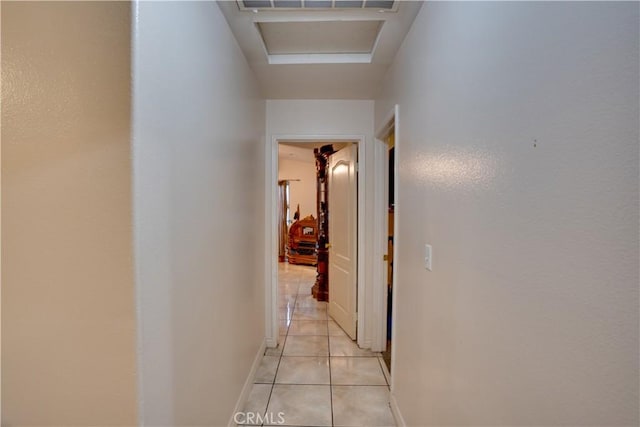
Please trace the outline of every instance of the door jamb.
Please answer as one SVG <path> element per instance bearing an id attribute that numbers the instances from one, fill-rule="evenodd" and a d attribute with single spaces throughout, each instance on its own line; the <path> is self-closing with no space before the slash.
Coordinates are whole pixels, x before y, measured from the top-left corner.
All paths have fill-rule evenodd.
<path id="1" fill-rule="evenodd" d="M 388 212 L 388 174 L 383 174 L 388 168 L 385 164 L 388 158 L 388 153 L 381 150 L 381 146 L 387 147 L 384 140 L 389 134 L 392 126 L 394 130 L 394 144 L 395 148 L 394 165 L 394 219 L 393 266 L 392 279 L 393 287 L 392 291 L 391 372 L 395 372 L 396 352 L 396 345 L 392 344 L 396 341 L 397 321 L 397 295 L 398 283 L 397 279 L 399 260 L 398 254 L 399 220 L 399 195 L 398 164 L 400 140 L 399 125 L 399 105 L 396 104 L 392 110 L 387 114 L 375 134 L 376 144 L 376 149 L 374 153 L 374 160 L 376 171 L 374 182 L 376 196 L 374 202 L 374 257 L 373 284 L 374 312 L 380 315 L 374 324 L 372 350 L 381 352 L 386 347 L 387 325 L 387 283 L 386 268 L 382 262 L 383 256 L 388 250 L 387 218 Z M 390 389 L 394 391 L 394 377 L 391 373 Z"/>
<path id="2" fill-rule="evenodd" d="M 265 151 L 268 164 L 266 168 L 265 193 L 266 197 L 265 206 L 265 228 L 266 232 L 265 245 L 265 339 L 267 347 L 277 347 L 279 337 L 278 306 L 278 272 L 277 249 L 278 242 L 277 213 L 278 143 L 287 141 L 306 142 L 353 142 L 358 144 L 358 155 L 357 170 L 358 174 L 357 185 L 358 192 L 357 241 L 357 338 L 359 346 L 364 338 L 364 331 L 366 314 L 365 287 L 365 215 L 366 169 L 365 135 L 299 135 L 279 134 L 267 139 L 267 146 Z"/>

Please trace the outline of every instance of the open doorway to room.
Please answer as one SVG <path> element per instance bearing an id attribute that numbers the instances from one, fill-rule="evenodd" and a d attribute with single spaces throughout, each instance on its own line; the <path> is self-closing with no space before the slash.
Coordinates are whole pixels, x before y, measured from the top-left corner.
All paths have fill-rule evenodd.
<path id="1" fill-rule="evenodd" d="M 317 330 L 323 326 L 344 334 L 352 340 L 357 339 L 358 233 L 358 177 L 357 173 L 358 141 L 310 141 L 278 140 L 278 154 L 277 225 L 278 229 L 277 284 L 278 341 L 283 344 L 291 327 L 294 334 L 298 329 Z M 332 284 L 329 292 L 330 275 Z M 293 341 L 303 340 L 297 337 Z"/>
<path id="2" fill-rule="evenodd" d="M 386 258 L 387 272 L 386 276 L 387 292 L 387 305 L 386 320 L 387 324 L 386 333 L 386 346 L 382 353 L 382 357 L 389 372 L 391 371 L 392 322 L 393 304 L 393 282 L 394 260 L 394 231 L 395 197 L 395 130 L 393 127 L 385 139 L 387 147 L 387 155 L 388 171 L 386 179 L 387 185 L 387 254 Z"/>
<path id="3" fill-rule="evenodd" d="M 387 308 L 391 305 L 388 299 L 387 265 L 381 262 L 388 252 L 388 182 L 381 176 L 388 176 L 388 146 L 381 134 L 377 133 L 369 148 L 369 167 L 365 153 L 364 136 L 323 136 L 273 135 L 268 144 L 269 160 L 267 180 L 269 199 L 267 203 L 267 234 L 266 347 L 275 348 L 282 337 L 283 327 L 280 321 L 282 305 L 288 303 L 277 285 L 283 268 L 293 265 L 316 266 L 316 280 L 310 287 L 314 301 L 327 302 L 328 318 L 336 322 L 359 347 L 382 353 L 387 346 Z M 327 297 L 318 294 L 318 286 L 332 270 L 351 284 L 337 289 Z M 323 214 L 319 208 L 326 202 L 334 208 L 331 216 L 341 221 L 330 221 L 326 230 L 322 230 Z M 329 257 L 330 261 L 340 260 L 342 264 L 322 263 L 322 249 L 340 256 Z M 325 187 L 318 171 L 319 159 L 324 161 Z M 307 208 L 302 196 L 295 194 L 301 188 L 306 188 Z M 311 178 L 310 159 L 315 159 L 315 177 Z M 306 170 L 302 172 L 301 165 L 286 165 L 291 162 L 306 163 Z M 289 316 L 293 316 L 291 309 L 296 307 L 289 298 Z M 342 213 L 338 213 L 336 202 L 343 205 Z M 318 188 L 330 188 L 328 193 L 318 192 Z M 345 262 L 349 263 L 350 273 L 345 273 Z M 341 189 L 332 192 L 331 183 Z M 315 189 L 308 183 L 315 179 Z M 312 227 L 317 220 L 317 230 Z M 331 232 L 331 226 L 339 228 Z M 315 254 L 311 249 L 316 244 Z M 311 201 L 315 197 L 315 208 Z M 387 136 L 391 125 L 385 131 Z M 330 172 L 335 179 L 331 181 Z"/>
<path id="4" fill-rule="evenodd" d="M 291 143 L 279 143 L 278 148 L 278 223 L 279 227 L 278 256 L 278 261 L 298 265 L 315 266 L 317 262 L 315 250 L 317 231 L 317 199 L 316 170 L 313 146 L 308 146 Z M 292 228 L 294 222 L 296 226 Z"/>

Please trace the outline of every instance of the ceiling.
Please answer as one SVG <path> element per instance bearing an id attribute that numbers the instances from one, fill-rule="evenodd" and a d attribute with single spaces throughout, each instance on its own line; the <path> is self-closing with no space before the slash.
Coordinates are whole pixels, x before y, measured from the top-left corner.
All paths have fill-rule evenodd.
<path id="1" fill-rule="evenodd" d="M 364 53 L 371 54 L 383 22 L 379 20 L 363 20 L 359 21 L 326 21 L 304 22 L 259 22 L 257 25 L 268 55 L 279 54 L 283 55 L 298 54 L 306 54 L 310 52 L 317 54 Z"/>
<path id="2" fill-rule="evenodd" d="M 237 0 L 240 9 L 256 9 L 260 10 L 265 9 L 283 8 L 294 9 L 320 9 L 343 8 L 370 8 L 394 10 L 398 2 L 393 0 L 301 0 Z"/>
<path id="3" fill-rule="evenodd" d="M 280 161 L 285 159 L 288 160 L 293 160 L 314 163 L 315 161 L 313 149 L 309 148 L 299 147 L 287 145 L 281 143 L 278 147 L 278 156 Z"/>
<path id="4" fill-rule="evenodd" d="M 254 2 L 218 1 L 219 6 L 228 23 L 259 83 L 265 99 L 374 99 L 384 76 L 423 2 L 409 1 L 382 2 L 368 1 L 286 1 L 277 6 L 275 0 Z M 332 6 L 324 9 L 310 9 L 321 4 Z M 248 8 L 244 5 L 261 5 L 265 7 Z"/>

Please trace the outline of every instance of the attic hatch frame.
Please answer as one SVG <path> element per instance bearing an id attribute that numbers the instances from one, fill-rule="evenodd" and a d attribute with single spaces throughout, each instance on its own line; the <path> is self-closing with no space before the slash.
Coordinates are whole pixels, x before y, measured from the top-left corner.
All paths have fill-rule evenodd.
<path id="1" fill-rule="evenodd" d="M 290 64 L 355 64 L 357 63 L 368 64 L 372 63 L 382 32 L 383 27 L 386 21 L 379 19 L 359 19 L 344 21 L 346 20 L 319 20 L 315 19 L 310 21 L 278 21 L 266 20 L 268 21 L 257 20 L 253 22 L 254 29 L 258 35 L 262 45 L 262 49 L 266 57 L 269 64 L 277 64 L 281 65 Z M 361 23 L 376 25 L 375 34 L 373 38 L 367 42 L 371 45 L 361 51 L 338 51 L 330 52 L 323 49 L 319 51 L 296 51 L 275 53 L 271 52 L 262 26 L 285 24 L 302 24 L 300 23 L 319 24 L 359 25 Z M 320 41 L 316 39 L 316 44 Z"/>
<path id="2" fill-rule="evenodd" d="M 371 11 L 375 10 L 385 12 L 397 12 L 399 0 L 299 0 L 236 0 L 237 5 L 241 11 L 257 12 L 258 11 L 299 11 L 303 10 L 306 11 L 367 10 Z"/>

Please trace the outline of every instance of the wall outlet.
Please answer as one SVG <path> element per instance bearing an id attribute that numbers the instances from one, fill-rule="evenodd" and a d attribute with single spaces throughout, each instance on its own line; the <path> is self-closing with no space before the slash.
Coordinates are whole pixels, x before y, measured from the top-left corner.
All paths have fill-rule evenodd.
<path id="1" fill-rule="evenodd" d="M 425 263 L 425 267 L 427 270 L 432 271 L 432 246 L 428 244 L 425 244 L 425 257 L 424 259 Z"/>

